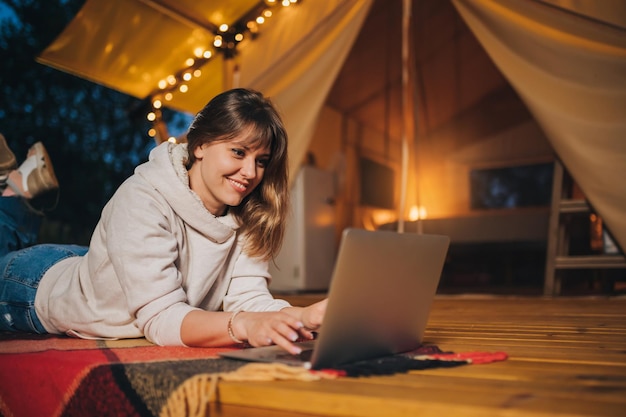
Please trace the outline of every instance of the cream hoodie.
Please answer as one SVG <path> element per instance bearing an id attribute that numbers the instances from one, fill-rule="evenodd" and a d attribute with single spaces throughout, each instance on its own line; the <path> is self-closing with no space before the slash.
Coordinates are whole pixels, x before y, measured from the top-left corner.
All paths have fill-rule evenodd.
<path id="1" fill-rule="evenodd" d="M 249 257 L 242 252 L 242 237 L 238 232 L 238 224 L 231 215 L 217 218 L 205 209 L 197 195 L 191 191 L 184 163 L 187 155 L 186 146 L 165 142 L 151 152 L 149 161 L 137 167 L 134 174 L 122 184 L 104 208 L 91 240 L 88 253 L 83 257 L 73 257 L 62 260 L 50 268 L 41 280 L 35 302 L 38 316 L 48 333 L 64 333 L 81 338 L 134 338 L 143 336 L 158 345 L 182 345 L 180 331 L 183 318 L 193 309 L 236 311 L 275 311 L 290 305 L 285 301 L 273 299 L 266 286 L 270 278 L 267 262 Z"/>

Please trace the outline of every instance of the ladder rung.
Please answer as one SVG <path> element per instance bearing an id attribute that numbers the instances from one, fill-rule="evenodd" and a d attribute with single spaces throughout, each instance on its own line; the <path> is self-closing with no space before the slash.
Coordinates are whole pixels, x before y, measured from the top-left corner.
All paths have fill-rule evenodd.
<path id="1" fill-rule="evenodd" d="M 562 213 L 580 213 L 589 212 L 590 208 L 586 200 L 580 200 L 561 200 L 559 206 L 559 211 Z"/>
<path id="2" fill-rule="evenodd" d="M 555 260 L 555 267 L 561 269 L 588 268 L 626 268 L 626 257 L 619 255 L 583 255 L 581 256 L 558 256 Z"/>

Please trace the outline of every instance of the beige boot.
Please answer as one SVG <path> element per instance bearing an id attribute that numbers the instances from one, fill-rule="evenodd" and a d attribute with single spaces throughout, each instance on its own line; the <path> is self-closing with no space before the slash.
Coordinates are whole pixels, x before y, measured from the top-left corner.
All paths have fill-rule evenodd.
<path id="1" fill-rule="evenodd" d="M 14 154 L 9 147 L 4 136 L 0 132 L 0 182 L 2 186 L 6 181 L 8 174 L 17 167 L 16 159 Z"/>
<path id="2" fill-rule="evenodd" d="M 36 142 L 29 150 L 26 160 L 22 163 L 18 169 L 10 174 L 6 183 L 12 188 L 14 192 L 26 198 L 33 198 L 48 191 L 58 189 L 59 185 L 49 156 L 44 146 L 41 142 Z"/>

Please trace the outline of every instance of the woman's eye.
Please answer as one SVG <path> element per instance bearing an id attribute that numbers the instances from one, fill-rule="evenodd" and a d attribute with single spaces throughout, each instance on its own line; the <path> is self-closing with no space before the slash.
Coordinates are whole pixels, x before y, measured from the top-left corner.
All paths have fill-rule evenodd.
<path id="1" fill-rule="evenodd" d="M 245 152 L 241 149 L 233 148 L 232 151 L 235 156 L 239 157 L 243 157 L 245 156 Z"/>
<path id="2" fill-rule="evenodd" d="M 257 161 L 257 165 L 262 168 L 268 167 L 267 166 L 269 162 L 269 159 L 258 159 Z"/>

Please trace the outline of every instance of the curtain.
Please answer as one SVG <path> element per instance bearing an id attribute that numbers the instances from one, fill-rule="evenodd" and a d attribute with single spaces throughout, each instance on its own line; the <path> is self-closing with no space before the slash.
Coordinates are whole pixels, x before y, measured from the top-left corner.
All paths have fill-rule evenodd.
<path id="1" fill-rule="evenodd" d="M 602 218 L 620 247 L 626 249 L 626 129 L 626 2 L 619 0 L 587 1 L 564 0 L 453 0 L 454 5 L 499 69 L 518 93 L 546 134 L 554 150 L 596 211 Z"/>

